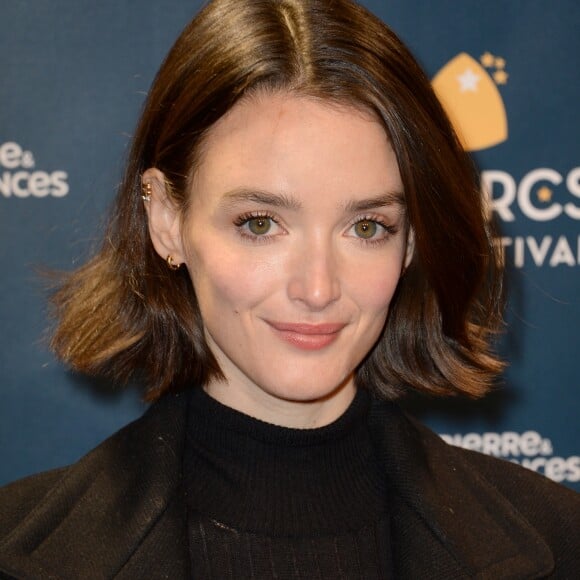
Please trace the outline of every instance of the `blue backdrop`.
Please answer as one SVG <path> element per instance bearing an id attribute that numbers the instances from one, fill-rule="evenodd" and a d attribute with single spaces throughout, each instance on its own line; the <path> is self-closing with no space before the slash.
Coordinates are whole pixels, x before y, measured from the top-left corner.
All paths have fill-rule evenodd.
<path id="1" fill-rule="evenodd" d="M 363 3 L 385 20 L 407 42 L 423 64 L 478 163 L 498 221 L 508 269 L 509 299 L 506 330 L 499 349 L 511 363 L 497 392 L 480 403 L 410 400 L 408 406 L 453 443 L 512 459 L 580 491 L 579 423 L 580 231 L 579 103 L 580 6 L 576 0 L 498 0 L 478 1 L 369 0 Z M 13 2 L 2 5 L 0 108 L 0 389 L 0 484 L 37 471 L 72 462 L 145 409 L 137 394 L 71 374 L 54 360 L 43 341 L 46 327 L 45 295 L 37 268 L 70 269 L 84 260 L 99 239 L 105 212 L 113 197 L 130 136 L 153 75 L 176 36 L 202 3 L 194 1 L 114 0 L 54 0 L 50 2 Z"/>

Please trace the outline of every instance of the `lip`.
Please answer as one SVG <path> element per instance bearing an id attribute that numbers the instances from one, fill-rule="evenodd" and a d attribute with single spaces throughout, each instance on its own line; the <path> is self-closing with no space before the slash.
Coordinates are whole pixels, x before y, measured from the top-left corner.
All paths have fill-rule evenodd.
<path id="1" fill-rule="evenodd" d="M 338 337 L 341 331 L 346 325 L 345 323 L 323 323 L 319 324 L 299 323 L 294 323 L 271 321 L 266 321 L 279 337 L 286 342 L 294 346 L 303 350 L 319 350 L 328 346 L 334 342 Z"/>

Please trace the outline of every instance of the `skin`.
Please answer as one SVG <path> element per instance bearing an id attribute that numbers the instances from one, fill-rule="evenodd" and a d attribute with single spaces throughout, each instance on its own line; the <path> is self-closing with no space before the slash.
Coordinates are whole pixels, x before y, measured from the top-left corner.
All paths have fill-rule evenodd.
<path id="1" fill-rule="evenodd" d="M 163 174 L 153 167 L 145 172 L 142 180 L 153 184 L 153 196 L 147 206 L 152 242 L 163 260 L 169 255 L 187 266 L 199 301 L 206 338 L 227 380 L 204 385 L 207 392 L 223 404 L 265 421 L 279 425 L 302 428 L 322 426 L 336 420 L 346 409 L 355 395 L 354 371 L 379 338 L 405 261 L 406 247 L 403 189 L 396 159 L 383 127 L 369 114 L 353 108 L 289 94 L 271 92 L 244 99 L 214 125 L 206 142 L 200 164 L 193 179 L 191 205 L 186 216 L 181 216 L 166 196 Z"/>

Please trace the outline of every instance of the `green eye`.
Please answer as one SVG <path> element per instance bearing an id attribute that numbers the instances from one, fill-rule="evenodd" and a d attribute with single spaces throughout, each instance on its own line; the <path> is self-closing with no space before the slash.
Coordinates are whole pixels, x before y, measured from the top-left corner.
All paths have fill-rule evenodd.
<path id="1" fill-rule="evenodd" d="M 248 228 L 251 233 L 258 236 L 267 234 L 271 228 L 272 222 L 270 218 L 266 217 L 256 217 L 258 218 L 253 218 L 247 221 Z"/>
<path id="2" fill-rule="evenodd" d="M 358 222 L 354 226 L 354 230 L 357 237 L 365 239 L 371 239 L 376 235 L 377 231 L 377 223 L 373 221 L 369 220 L 363 220 Z"/>

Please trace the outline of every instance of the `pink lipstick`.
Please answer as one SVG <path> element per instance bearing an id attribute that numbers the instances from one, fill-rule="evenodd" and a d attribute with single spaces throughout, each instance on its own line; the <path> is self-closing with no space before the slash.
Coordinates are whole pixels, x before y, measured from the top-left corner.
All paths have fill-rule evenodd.
<path id="1" fill-rule="evenodd" d="M 319 350 L 328 346 L 338 338 L 340 331 L 347 325 L 343 323 L 326 323 L 318 324 L 277 322 L 267 321 L 267 322 L 279 337 L 286 342 L 294 346 L 303 350 Z"/>

